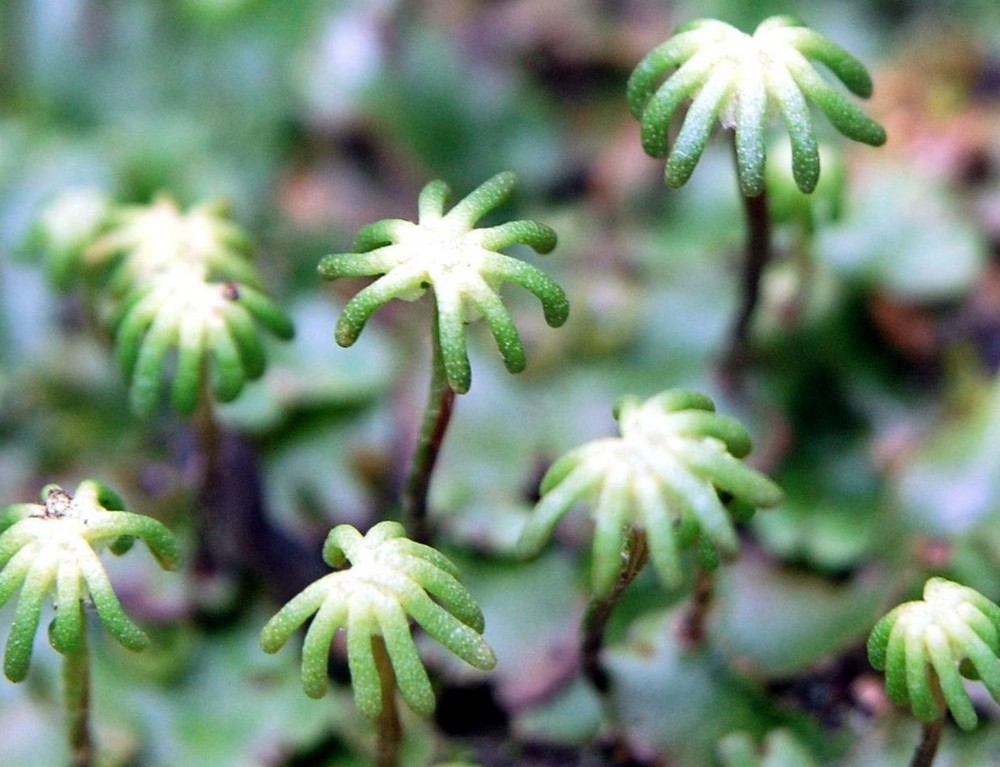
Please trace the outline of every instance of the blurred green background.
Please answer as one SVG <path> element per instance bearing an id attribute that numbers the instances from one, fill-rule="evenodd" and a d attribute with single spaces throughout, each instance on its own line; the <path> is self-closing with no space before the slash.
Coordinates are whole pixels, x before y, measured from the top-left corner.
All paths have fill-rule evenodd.
<path id="1" fill-rule="evenodd" d="M 703 389 L 751 428 L 756 463 L 786 488 L 787 502 L 747 526 L 741 559 L 723 569 L 706 653 L 686 655 L 672 641 L 671 623 L 685 590 L 667 594 L 644 573 L 617 612 L 609 654 L 617 713 L 638 755 L 681 767 L 714 764 L 716 739 L 732 731 L 790 727 L 820 764 L 903 765 L 917 738 L 917 727 L 886 703 L 862 650 L 867 631 L 886 608 L 916 594 L 928 574 L 944 574 L 1000 599 L 1000 274 L 1000 7 L 996 0 L 825 2 L 524 0 L 408 2 L 388 0 L 0 0 L 0 504 L 33 499 L 43 484 L 98 477 L 190 538 L 192 441 L 186 423 L 166 411 L 145 422 L 132 415 L 107 343 L 82 321 L 79 297 L 50 287 L 31 233 L 40 211 L 67 189 L 98 189 L 123 202 L 146 202 L 163 190 L 186 205 L 222 196 L 256 241 L 258 265 L 298 325 L 294 343 L 271 348 L 272 366 L 222 417 L 250 448 L 233 478 L 260 491 L 233 513 L 236 567 L 251 579 L 254 595 L 222 620 L 206 621 L 193 606 L 206 583 L 194 574 L 159 574 L 144 553 L 108 564 L 128 610 L 156 636 L 154 649 L 136 657 L 98 638 L 94 712 L 108 765 L 365 765 L 372 731 L 355 713 L 346 684 L 319 703 L 299 690 L 296 649 L 264 657 L 255 636 L 276 605 L 318 568 L 321 537 L 336 522 L 367 526 L 386 510 L 412 444 L 427 380 L 426 305 L 393 304 L 349 351 L 333 344 L 333 324 L 352 285 L 321 285 L 314 268 L 322 254 L 347 250 L 358 227 L 380 217 L 414 218 L 417 192 L 430 178 L 444 178 L 461 195 L 500 170 L 515 170 L 521 182 L 507 213 L 547 222 L 561 235 L 558 249 L 539 263 L 565 286 L 573 311 L 565 328 L 549 330 L 529 295 L 509 295 L 528 348 L 528 370 L 507 376 L 482 326 L 469 332 L 475 383 L 459 403 L 432 492 L 444 544 L 487 613 L 487 633 L 501 661 L 494 675 L 472 672 L 428 644 L 426 657 L 443 680 L 436 723 L 409 722 L 407 765 L 464 758 L 486 765 L 594 765 L 606 763 L 607 714 L 576 668 L 576 626 L 586 605 L 587 515 L 573 514 L 545 555 L 533 563 L 517 563 L 510 553 L 547 461 L 584 440 L 612 433 L 611 403 L 626 391 L 645 396 L 679 384 Z M 624 101 L 624 82 L 640 57 L 684 21 L 712 15 L 748 30 L 773 13 L 793 13 L 867 62 L 877 85 L 868 109 L 890 132 L 884 148 L 849 146 L 819 119 L 815 123 L 849 174 L 842 210 L 817 210 L 815 232 L 790 219 L 776 224 L 776 249 L 754 330 L 757 357 L 742 393 L 719 386 L 716 366 L 736 299 L 742 223 L 729 149 L 720 135 L 683 191 L 662 186 L 662 164 L 644 156 Z M 46 767 L 64 761 L 57 655 L 40 638 L 32 671 L 24 685 L 0 684 L 0 764 Z M 942 765 L 987 765 L 1000 750 L 997 706 L 977 697 L 985 721 L 975 734 L 948 733 Z M 13 612 L 0 609 L 0 640 Z"/>

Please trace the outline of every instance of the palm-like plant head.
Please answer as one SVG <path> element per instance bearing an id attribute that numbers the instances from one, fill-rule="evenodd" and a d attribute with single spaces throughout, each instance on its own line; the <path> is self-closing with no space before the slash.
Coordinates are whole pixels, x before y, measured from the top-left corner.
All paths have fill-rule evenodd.
<path id="1" fill-rule="evenodd" d="M 963 682 L 963 678 L 981 680 L 995 701 L 1000 702 L 1000 607 L 975 590 L 939 577 L 926 581 L 922 600 L 903 603 L 892 610 L 877 623 L 868 640 L 868 658 L 875 669 L 886 671 L 886 692 L 894 703 L 910 707 L 919 721 L 930 722 L 939 719 L 947 708 L 962 729 L 970 730 L 976 726 L 978 719 Z"/>
<path id="2" fill-rule="evenodd" d="M 854 94 L 866 99 L 872 93 L 872 81 L 864 66 L 846 50 L 790 16 L 776 16 L 763 21 L 751 36 L 719 20 L 697 20 L 681 26 L 672 37 L 652 51 L 641 61 L 629 79 L 627 92 L 631 113 L 640 120 L 643 149 L 654 158 L 668 156 L 665 174 L 666 183 L 679 188 L 691 176 L 717 120 L 734 131 L 741 190 L 747 196 L 757 196 L 764 190 L 765 135 L 770 110 L 779 111 L 790 137 L 794 179 L 804 193 L 814 190 L 820 174 L 819 152 L 807 99 L 815 102 L 838 131 L 854 140 L 878 147 L 887 140 L 884 129 L 860 110 L 816 71 L 810 60 L 823 64 Z M 672 148 L 668 141 L 669 127 L 682 102 L 692 100 Z M 668 71 L 675 69 L 662 84 L 661 80 Z"/>
<path id="3" fill-rule="evenodd" d="M 750 452 L 751 440 L 745 429 L 734 420 L 716 413 L 712 401 L 704 395 L 684 390 L 670 390 L 643 401 L 635 397 L 623 397 L 614 408 L 621 436 L 595 440 L 568 452 L 553 464 L 541 483 L 541 497 L 518 543 L 520 553 L 527 557 L 540 551 L 563 515 L 578 502 L 590 502 L 595 520 L 592 586 L 598 597 L 609 594 L 625 563 L 622 556 L 630 530 L 644 534 L 652 562 L 665 586 L 674 587 L 681 581 L 680 552 L 697 539 L 703 539 L 724 553 L 733 553 L 738 546 L 733 521 L 747 518 L 755 508 L 774 506 L 782 500 L 782 491 L 768 478 L 739 460 Z M 720 492 L 730 500 L 728 510 Z"/>
<path id="4" fill-rule="evenodd" d="M 49 634 L 52 645 L 61 653 L 71 652 L 80 645 L 83 631 L 82 601 L 89 596 L 103 625 L 123 645 L 136 651 L 148 645 L 148 637 L 124 612 L 97 554 L 104 546 L 116 553 L 125 553 L 136 538 L 145 541 L 154 557 L 167 570 L 178 565 L 178 544 L 168 529 L 155 519 L 123 510 L 120 498 L 108 488 L 90 479 L 81 483 L 72 497 L 54 484 L 43 489 L 43 504 L 26 503 L 10 505 L 0 512 L 0 605 L 5 603 L 21 588 L 5 653 L 5 674 L 13 681 L 21 681 L 27 674 L 32 652 L 33 639 L 38 626 L 45 597 L 51 592 L 57 612 Z"/>
<path id="5" fill-rule="evenodd" d="M 323 551 L 325 561 L 336 569 L 350 563 L 349 569 L 338 570 L 314 582 L 282 608 L 263 628 L 260 641 L 265 652 L 276 652 L 304 622 L 313 616 L 303 645 L 302 679 L 306 694 L 319 698 L 327 691 L 330 646 L 339 628 L 347 630 L 347 655 L 357 707 L 365 715 L 374 718 L 383 710 L 382 692 L 372 642 L 378 636 L 384 642 L 400 692 L 413 710 L 428 716 L 434 709 L 435 701 L 430 682 L 411 635 L 408 615 L 430 636 L 476 668 L 487 670 L 495 666 L 495 656 L 483 638 L 483 614 L 471 595 L 458 580 L 456 567 L 437 550 L 404 537 L 403 526 L 386 520 L 373 526 L 365 536 L 351 525 L 339 525 L 330 532 Z"/>
<path id="6" fill-rule="evenodd" d="M 524 243 L 540 253 L 548 253 L 556 245 L 555 231 L 539 222 L 520 220 L 485 228 L 473 228 L 478 220 L 509 197 L 516 181 L 513 173 L 500 173 L 480 186 L 445 213 L 445 205 L 451 190 L 443 181 L 433 181 L 424 188 L 419 199 L 417 223 L 391 218 L 368 225 L 357 236 L 352 253 L 327 255 L 318 266 L 320 274 L 329 281 L 344 277 L 380 277 L 347 302 L 336 328 L 336 341 L 343 346 L 352 345 L 373 313 L 391 299 L 416 300 L 430 287 L 435 296 L 437 336 L 449 385 L 457 393 L 466 393 L 472 380 L 463 325 L 483 316 L 493 335 L 508 371 L 517 373 L 526 366 L 522 340 L 498 292 L 502 283 L 514 282 L 539 297 L 547 323 L 554 328 L 566 322 L 569 302 L 560 286 L 537 267 L 498 251 L 511 245 Z"/>

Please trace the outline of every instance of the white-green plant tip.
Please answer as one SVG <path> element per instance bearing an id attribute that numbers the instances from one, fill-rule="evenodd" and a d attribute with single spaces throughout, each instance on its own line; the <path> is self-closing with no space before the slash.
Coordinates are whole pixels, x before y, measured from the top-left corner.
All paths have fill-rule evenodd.
<path id="1" fill-rule="evenodd" d="M 197 406 L 207 376 L 216 399 L 224 402 L 235 399 L 247 381 L 258 379 L 266 369 L 266 358 L 260 326 L 283 340 L 292 337 L 294 330 L 290 320 L 276 303 L 255 288 L 241 283 L 208 281 L 200 269 L 180 265 L 148 281 L 125 299 L 116 327 L 115 340 L 117 357 L 130 390 L 131 404 L 137 412 L 146 414 L 154 410 L 161 399 L 162 381 L 172 368 L 171 402 L 178 412 L 189 415 Z M 171 350 L 176 352 L 172 365 Z"/>
<path id="2" fill-rule="evenodd" d="M 28 672 L 34 639 L 45 598 L 51 594 L 57 611 L 49 633 L 50 642 L 60 653 L 72 652 L 81 644 L 84 600 L 89 597 L 108 632 L 129 649 L 140 650 L 148 644 L 147 636 L 124 612 L 97 554 L 105 546 L 121 552 L 124 541 L 143 540 L 160 565 L 171 570 L 178 564 L 178 544 L 168 529 L 155 519 L 122 510 L 119 497 L 100 483 L 90 480 L 81 483 L 72 497 L 54 484 L 43 489 L 43 504 L 23 503 L 6 507 L 0 514 L 0 606 L 21 589 L 4 658 L 4 672 L 11 681 L 22 681 Z"/>
<path id="3" fill-rule="evenodd" d="M 682 578 L 680 553 L 697 539 L 712 558 L 716 548 L 727 555 L 738 548 L 733 516 L 720 498 L 720 491 L 730 495 L 745 519 L 748 509 L 778 505 L 783 493 L 769 478 L 738 460 L 751 451 L 750 436 L 738 422 L 714 412 L 714 404 L 706 395 L 684 390 L 670 390 L 643 401 L 635 397 L 622 397 L 614 408 L 621 436 L 595 440 L 570 451 L 554 463 L 541 482 L 541 497 L 521 535 L 517 548 L 522 556 L 536 555 L 549 539 L 558 521 L 578 502 L 590 503 L 594 520 L 592 591 L 603 597 L 611 591 L 624 566 L 623 553 L 630 529 L 644 533 L 653 565 L 666 587 L 676 587 Z"/>
<path id="4" fill-rule="evenodd" d="M 265 625 L 260 637 L 264 652 L 277 652 L 303 623 L 313 616 L 303 645 L 302 680 L 305 692 L 313 698 L 323 697 L 328 687 L 328 663 L 331 644 L 338 629 L 346 629 L 348 661 L 357 708 L 372 719 L 380 713 L 384 703 L 371 640 L 378 635 L 384 641 L 399 690 L 411 709 L 423 715 L 431 715 L 435 704 L 431 683 L 412 639 L 409 620 L 411 616 L 425 632 L 475 668 L 491 670 L 497 660 L 482 635 L 484 624 L 482 612 L 467 589 L 458 581 L 455 565 L 433 548 L 405 538 L 401 524 L 387 521 L 374 525 L 365 536 L 350 525 L 338 525 L 329 534 L 324 547 L 324 560 L 335 569 L 350 564 L 316 581 L 291 600 Z"/>
<path id="5" fill-rule="evenodd" d="M 895 703 L 910 707 L 916 717 L 924 723 L 939 719 L 948 708 L 959 727 L 969 731 L 976 726 L 978 719 L 962 679 L 980 679 L 993 699 L 1000 702 L 1000 607 L 975 590 L 938 577 L 927 580 L 921 600 L 904 603 L 893 609 L 876 624 L 868 640 L 868 657 L 874 668 L 885 671 L 887 696 Z"/>
<path id="6" fill-rule="evenodd" d="M 640 120 L 643 149 L 652 157 L 667 157 L 665 181 L 676 188 L 687 182 L 704 150 L 715 122 L 734 130 L 740 186 L 745 196 L 756 196 L 764 192 L 765 134 L 771 112 L 779 111 L 790 138 L 794 180 L 803 192 L 812 192 L 820 176 L 820 157 L 807 99 L 817 104 L 837 130 L 853 140 L 877 147 L 886 141 L 885 131 L 815 70 L 812 60 L 825 65 L 852 93 L 865 99 L 872 94 L 872 81 L 864 66 L 846 50 L 790 16 L 776 16 L 763 21 L 751 36 L 721 21 L 705 19 L 681 26 L 674 35 L 642 59 L 628 80 L 627 95 L 631 113 Z M 672 148 L 668 140 L 669 127 L 682 103 L 691 102 Z"/>
<path id="7" fill-rule="evenodd" d="M 526 366 L 522 340 L 498 292 L 503 283 L 514 282 L 540 298 L 546 323 L 555 328 L 565 323 L 570 306 L 561 287 L 537 267 L 497 251 L 515 244 L 525 244 L 542 254 L 550 252 L 557 242 L 553 229 L 534 221 L 520 220 L 481 229 L 473 228 L 478 220 L 509 197 L 516 181 L 512 172 L 496 174 L 445 213 L 445 204 L 451 191 L 443 181 L 432 181 L 422 190 L 418 203 L 418 223 L 397 219 L 380 220 L 362 229 L 355 240 L 353 252 L 328 255 L 318 265 L 319 274 L 327 279 L 379 276 L 377 280 L 354 296 L 344 308 L 336 327 L 336 342 L 342 346 L 353 345 L 373 312 L 391 299 L 416 300 L 430 287 L 436 300 L 438 337 L 449 387 L 459 394 L 468 391 L 472 379 L 463 326 L 483 316 L 508 370 L 515 374 Z"/>
<path id="8" fill-rule="evenodd" d="M 250 239 L 238 226 L 226 217 L 226 206 L 219 201 L 208 201 L 184 211 L 169 196 L 161 195 L 148 205 L 121 206 L 109 214 L 105 230 L 87 248 L 84 257 L 91 269 L 113 268 L 108 286 L 115 295 L 123 295 L 145 285 L 147 280 L 181 265 L 191 267 L 204 274 L 206 281 L 233 281 L 259 288 L 262 281 L 250 260 L 251 254 Z"/>

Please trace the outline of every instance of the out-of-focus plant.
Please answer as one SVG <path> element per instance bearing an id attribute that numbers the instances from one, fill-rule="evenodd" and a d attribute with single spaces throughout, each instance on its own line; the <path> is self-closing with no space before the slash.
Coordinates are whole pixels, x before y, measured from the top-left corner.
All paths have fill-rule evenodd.
<path id="1" fill-rule="evenodd" d="M 288 603 L 267 623 L 261 634 L 261 645 L 267 653 L 277 652 L 306 620 L 314 616 L 303 645 L 302 678 L 304 690 L 312 698 L 321 698 L 327 691 L 330 647 L 337 630 L 344 627 L 347 635 L 347 654 L 356 704 L 364 715 L 376 721 L 379 738 L 377 765 L 385 767 L 396 764 L 401 728 L 395 702 L 396 687 L 413 710 L 426 717 L 434 712 L 435 699 L 428 674 L 416 650 L 407 615 L 411 616 L 425 632 L 475 668 L 491 670 L 497 660 L 482 635 L 484 624 L 483 614 L 468 590 L 459 582 L 457 568 L 435 549 L 406 538 L 401 524 L 383 520 L 363 535 L 351 525 L 339 525 L 330 532 L 324 545 L 323 558 L 332 568 L 351 566 L 320 578 Z"/>
<path id="2" fill-rule="evenodd" d="M 389 218 L 368 225 L 359 232 L 352 252 L 328 255 L 318 265 L 319 274 L 327 279 L 380 276 L 347 303 L 336 326 L 336 341 L 343 346 L 352 346 L 374 311 L 392 299 L 416 300 L 430 288 L 435 302 L 432 332 L 432 372 L 429 398 L 404 493 L 404 507 L 416 540 L 428 540 L 427 495 L 433 469 L 453 409 L 454 395 L 467 393 L 472 379 L 466 344 L 465 324 L 482 316 L 491 330 L 507 370 L 517 374 L 526 366 L 522 340 L 498 292 L 504 282 L 514 282 L 539 297 L 547 324 L 555 328 L 565 323 L 570 306 L 561 287 L 537 267 L 498 251 L 509 246 L 524 243 L 543 255 L 556 246 L 556 234 L 548 225 L 521 219 L 485 228 L 474 228 L 477 221 L 511 196 L 516 176 L 506 171 L 491 178 L 445 212 L 450 189 L 443 181 L 433 181 L 424 187 L 418 201 L 418 223 Z"/>
<path id="3" fill-rule="evenodd" d="M 895 703 L 908 706 L 924 726 L 923 738 L 914 756 L 912 767 L 929 767 L 934 760 L 942 733 L 946 712 L 950 712 L 959 728 L 970 730 L 976 726 L 978 718 L 962 679 L 981 680 L 993 699 L 1000 702 L 1000 607 L 975 590 L 935 576 L 925 583 L 922 600 L 906 602 L 893 609 L 876 624 L 868 640 L 868 653 L 871 664 L 877 669 L 885 671 L 887 696 Z"/>
<path id="4" fill-rule="evenodd" d="M 90 698 L 90 677 L 84 604 L 90 598 L 103 625 L 115 639 L 130 650 L 142 650 L 150 643 L 146 634 L 125 614 L 97 553 L 106 547 L 118 555 L 126 552 L 137 538 L 143 540 L 162 567 L 172 569 L 178 565 L 178 545 L 169 530 L 155 519 L 123 510 L 124 505 L 116 493 L 96 481 L 83 481 L 72 496 L 53 484 L 42 490 L 42 504 L 19 503 L 0 510 L 0 605 L 5 603 L 21 588 L 5 653 L 4 671 L 9 680 L 19 683 L 27 676 L 34 640 L 46 596 L 52 593 L 56 614 L 49 631 L 50 644 L 63 655 L 63 683 L 72 767 L 92 767 L 96 757 L 89 724 Z"/>

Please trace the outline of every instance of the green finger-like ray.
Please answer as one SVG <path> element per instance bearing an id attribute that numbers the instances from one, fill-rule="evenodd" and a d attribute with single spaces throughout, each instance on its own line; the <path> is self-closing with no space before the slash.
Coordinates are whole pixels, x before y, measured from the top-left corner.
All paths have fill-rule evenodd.
<path id="1" fill-rule="evenodd" d="M 38 504 L 28 503 L 14 503 L 0 509 L 0 534 L 6 532 L 11 526 L 34 513 L 38 507 Z M 2 567 L 9 557 L 17 550 L 0 543 L 0 567 Z"/>
<path id="2" fill-rule="evenodd" d="M 743 458 L 752 451 L 752 441 L 745 427 L 734 419 L 710 411 L 690 409 L 678 412 L 672 412 L 665 415 L 665 426 L 673 433 L 693 438 L 712 437 L 723 442 L 728 452 L 735 458 Z"/>
<path id="3" fill-rule="evenodd" d="M 408 611 L 427 634 L 474 667 L 483 670 L 491 669 L 497 663 L 494 654 L 480 634 L 434 602 L 422 590 L 418 588 L 407 591 L 403 603 Z"/>
<path id="4" fill-rule="evenodd" d="M 181 317 L 177 346 L 177 362 L 171 397 L 172 405 L 180 414 L 190 414 L 195 410 L 201 390 L 201 381 L 203 373 L 206 333 L 202 318 L 193 314 L 186 314 Z"/>
<path id="5" fill-rule="evenodd" d="M 107 630 L 126 648 L 136 651 L 144 649 L 149 643 L 148 637 L 125 613 L 102 565 L 92 549 L 80 540 L 74 547 L 80 572 L 89 590 L 99 617 Z"/>
<path id="6" fill-rule="evenodd" d="M 434 180 L 427 184 L 420 193 L 418 200 L 418 220 L 423 224 L 441 219 L 444 215 L 444 208 L 451 192 L 449 185 L 442 180 Z"/>
<path id="7" fill-rule="evenodd" d="M 161 381 L 166 356 L 169 350 L 176 342 L 179 318 L 172 312 L 164 311 L 157 315 L 142 342 L 131 378 L 130 401 L 135 411 L 141 414 L 151 413 L 159 400 Z"/>
<path id="8" fill-rule="evenodd" d="M 140 351 L 142 340 L 148 331 L 156 316 L 159 304 L 158 296 L 150 294 L 145 294 L 136 302 L 132 306 L 128 312 L 122 315 L 121 321 L 116 323 L 115 340 L 115 350 L 117 362 L 127 382 L 131 380 Z"/>
<path id="9" fill-rule="evenodd" d="M 516 175 L 511 172 L 502 172 L 495 175 L 471 192 L 454 206 L 444 217 L 448 224 L 462 231 L 468 231 L 485 213 L 499 205 L 510 197 L 516 183 Z"/>
<path id="10" fill-rule="evenodd" d="M 764 191 L 764 170 L 766 155 L 764 131 L 768 101 L 764 74 L 761 67 L 754 62 L 749 63 L 741 69 L 736 86 L 735 93 L 736 103 L 735 142 L 738 172 L 742 193 L 749 197 L 756 197 Z"/>
<path id="11" fill-rule="evenodd" d="M 8 560 L 0 573 L 0 606 L 4 605 L 21 586 L 34 560 L 37 548 L 33 545 L 27 545 L 22 548 Z"/>
<path id="12" fill-rule="evenodd" d="M 83 591 L 80 572 L 75 561 L 60 561 L 56 576 L 56 616 L 52 625 L 50 636 L 53 647 L 60 653 L 74 652 L 80 645 L 83 632 L 83 622 L 82 603 Z"/>
<path id="13" fill-rule="evenodd" d="M 792 155 L 792 165 L 793 177 L 799 189 L 805 193 L 811 193 L 818 182 L 820 171 L 820 160 L 818 147 L 808 106 L 802 93 L 797 86 L 795 81 L 784 67 L 773 64 L 767 67 L 766 74 L 772 96 L 778 105 L 789 136 Z"/>
<path id="14" fill-rule="evenodd" d="M 348 662 L 357 709 L 365 716 L 374 719 L 381 712 L 383 704 L 379 676 L 373 654 L 372 639 L 376 627 L 368 609 L 349 609 L 347 621 L 347 646 Z"/>
<path id="15" fill-rule="evenodd" d="M 310 625 L 303 644 L 302 654 L 301 677 L 304 691 L 309 696 L 316 699 L 323 697 L 326 693 L 329 685 L 328 678 L 329 658 L 334 637 L 339 628 L 347 622 L 348 612 L 346 604 L 327 587 L 324 595 L 324 599 Z"/>
<path id="16" fill-rule="evenodd" d="M 962 729 L 969 730 L 974 728 L 978 720 L 974 709 L 966 691 L 948 639 L 939 626 L 929 626 L 924 634 L 924 640 L 927 648 L 929 661 L 935 672 L 942 696 L 957 723 Z"/>
<path id="17" fill-rule="evenodd" d="M 764 508 L 776 506 L 783 500 L 783 494 L 779 487 L 770 479 L 724 451 L 721 446 L 716 447 L 704 442 L 693 442 L 685 448 L 685 460 L 689 467 L 697 473 L 710 479 L 715 486 L 751 503 L 755 506 Z"/>
<path id="18" fill-rule="evenodd" d="M 4 667 L 5 674 L 11 682 L 20 682 L 26 677 L 32 655 L 34 638 L 38 627 L 44 598 L 48 592 L 55 577 L 58 562 L 51 552 L 43 552 L 34 562 L 24 577 L 22 590 L 16 606 L 5 652 Z"/>
<path id="19" fill-rule="evenodd" d="M 885 669 L 886 673 L 886 690 L 890 700 L 901 705 L 908 705 L 910 701 L 907 671 L 907 629 L 900 620 L 893 624 L 888 640 Z"/>
<path id="20" fill-rule="evenodd" d="M 689 503 L 691 510 L 705 534 L 726 554 L 734 554 L 738 546 L 735 533 L 729 518 L 714 489 L 710 483 L 693 475 L 690 471 L 671 456 L 666 454 L 647 455 L 647 460 L 665 484 L 672 487 Z"/>
<path id="21" fill-rule="evenodd" d="M 711 398 L 699 392 L 685 389 L 671 389 L 653 396 L 646 401 L 646 407 L 659 409 L 668 413 L 685 410 L 700 410 L 715 413 L 715 406 Z"/>
<path id="22" fill-rule="evenodd" d="M 972 603 L 958 605 L 959 619 L 986 645 L 991 652 L 1000 655 L 1000 633 L 997 626 Z"/>
<path id="23" fill-rule="evenodd" d="M 526 365 L 525 350 L 519 334 L 508 311 L 499 296 L 480 278 L 474 278 L 467 283 L 468 297 L 473 305 L 483 316 L 493 336 L 506 368 L 510 373 L 520 373 Z"/>
<path id="24" fill-rule="evenodd" d="M 436 567 L 428 561 L 414 558 L 406 562 L 402 569 L 404 573 L 423 588 L 457 618 L 467 625 L 481 633 L 484 627 L 484 618 L 481 610 L 469 591 L 451 574 Z"/>
<path id="25" fill-rule="evenodd" d="M 120 511 L 93 524 L 88 533 L 88 539 L 94 543 L 110 538 L 114 539 L 123 536 L 128 536 L 142 540 L 162 568 L 169 570 L 175 569 L 179 565 L 180 551 L 176 538 L 164 524 L 150 516 Z"/>
<path id="26" fill-rule="evenodd" d="M 605 598 L 612 590 L 624 564 L 622 553 L 625 548 L 631 500 L 629 489 L 629 470 L 623 466 L 617 465 L 608 471 L 600 488 L 595 506 L 593 543 L 592 588 L 596 596 Z"/>
<path id="27" fill-rule="evenodd" d="M 366 277 L 385 274 L 392 269 L 400 265 L 405 257 L 405 251 L 397 246 L 390 244 L 371 251 L 334 254 L 328 255 L 321 259 L 317 268 L 320 274 L 324 279 L 331 280 L 353 277 Z"/>
<path id="28" fill-rule="evenodd" d="M 551 327 L 559 327 L 566 321 L 569 311 L 569 303 L 564 291 L 555 281 L 541 270 L 528 263 L 503 254 L 487 253 L 484 257 L 484 266 L 483 273 L 490 282 L 510 281 L 528 290 L 540 300 L 546 322 Z"/>
<path id="29" fill-rule="evenodd" d="M 682 577 L 678 548 L 674 533 L 673 519 L 662 493 L 656 482 L 645 472 L 636 477 L 635 492 L 637 505 L 641 512 L 642 527 L 645 531 L 650 557 L 654 567 L 662 582 L 669 588 L 675 588 L 680 584 Z"/>
<path id="30" fill-rule="evenodd" d="M 331 579 L 335 574 L 325 576 L 311 584 L 282 607 L 265 625 L 261 632 L 260 643 L 265 653 L 274 653 L 286 644 L 294 632 L 320 608 L 331 588 Z"/>
<path id="31" fill-rule="evenodd" d="M 397 241 L 401 231 L 413 227 L 413 223 L 400 219 L 383 219 L 361 227 L 352 245 L 353 255 L 357 255 L 380 249 Z M 369 276 L 363 273 L 355 273 L 350 276 Z M 344 267 L 351 268 L 351 262 L 345 262 Z M 337 275 L 340 276 L 349 276 L 350 272 Z"/>
<path id="32" fill-rule="evenodd" d="M 665 180 L 667 184 L 676 188 L 682 186 L 690 177 L 704 150 L 716 119 L 724 103 L 732 84 L 732 76 L 728 69 L 714 72 L 711 78 L 692 103 L 668 159 L 665 172 Z"/>
<path id="33" fill-rule="evenodd" d="M 788 71 L 803 92 L 809 96 L 822 110 L 838 131 L 852 139 L 873 146 L 880 146 L 886 142 L 886 134 L 884 128 L 869 117 L 817 74 L 802 55 L 793 50 L 788 50 L 784 58 Z"/>
<path id="34" fill-rule="evenodd" d="M 242 306 L 258 321 L 277 338 L 284 340 L 289 340 L 294 337 L 294 325 L 289 317 L 278 304 L 262 292 L 244 285 L 240 285 L 238 303 Z"/>
<path id="35" fill-rule="evenodd" d="M 920 626 L 912 625 L 907 627 L 905 638 L 906 664 L 906 684 L 911 707 L 915 715 L 920 721 L 928 722 L 940 717 L 941 711 L 932 691 L 931 682 L 927 675 L 928 658 Z"/>
<path id="36" fill-rule="evenodd" d="M 235 303 L 228 302 L 223 305 L 222 311 L 226 324 L 238 350 L 246 377 L 250 380 L 255 380 L 261 376 L 265 370 L 267 362 L 266 355 L 260 336 L 250 316 L 244 308 Z"/>
<path id="37" fill-rule="evenodd" d="M 634 69 L 627 82 L 626 91 L 629 108 L 632 115 L 637 119 L 641 118 L 644 111 L 657 88 L 657 84 L 665 73 L 690 58 L 702 44 L 703 36 L 695 32 L 689 32 L 676 35 L 659 45 L 647 54 Z"/>
<path id="38" fill-rule="evenodd" d="M 420 284 L 428 279 L 426 269 L 418 264 L 403 264 L 357 293 L 345 306 L 336 327 L 335 337 L 338 344 L 345 347 L 352 345 L 371 316 L 383 303 L 404 293 L 419 288 Z"/>
<path id="39" fill-rule="evenodd" d="M 982 682 L 995 700 L 1000 700 L 1000 663 L 995 652 L 971 629 L 958 622 L 948 627 L 948 632 L 952 634 L 960 645 L 962 651 L 972 664 Z"/>
<path id="40" fill-rule="evenodd" d="M 873 85 L 870 75 L 862 63 L 842 47 L 815 31 L 806 27 L 799 27 L 782 32 L 786 40 L 808 58 L 818 61 L 828 67 L 852 93 L 862 98 L 868 98 L 872 95 Z"/>
<path id="41" fill-rule="evenodd" d="M 601 480 L 601 474 L 586 466 L 580 466 L 572 471 L 563 481 L 544 495 L 537 504 L 528 522 L 522 531 L 516 548 L 520 556 L 525 557 L 533 556 L 540 552 L 551 535 L 556 525 L 572 505 L 592 491 Z"/>
<path id="42" fill-rule="evenodd" d="M 682 65 L 656 92 L 648 101 L 641 117 L 641 143 L 644 150 L 651 157 L 663 157 L 667 155 L 669 127 L 680 105 L 705 84 L 717 62 L 716 52 L 705 50 L 697 53 Z"/>
<path id="43" fill-rule="evenodd" d="M 435 699 L 429 678 L 415 646 L 406 616 L 399 604 L 389 600 L 378 603 L 377 612 L 382 636 L 392 665 L 398 688 L 409 706 L 416 712 L 424 716 L 432 716 L 435 705 Z"/>
<path id="44" fill-rule="evenodd" d="M 540 254 L 550 253 L 557 245 L 557 235 L 551 227 L 541 223 L 528 220 L 517 220 L 488 228 L 475 230 L 468 235 L 470 241 L 489 251 L 497 251 L 514 244 L 527 244 Z"/>
<path id="45" fill-rule="evenodd" d="M 242 391 L 246 378 L 240 353 L 236 343 L 228 331 L 228 327 L 221 323 L 209 327 L 209 340 L 208 345 L 213 363 L 212 374 L 212 390 L 220 402 L 230 402 Z"/>
<path id="46" fill-rule="evenodd" d="M 446 377 L 450 388 L 458 394 L 467 393 L 471 383 L 471 370 L 464 331 L 464 311 L 461 297 L 449 291 L 439 291 L 436 296 L 437 334 Z"/>
<path id="47" fill-rule="evenodd" d="M 406 538 L 399 538 L 394 544 L 394 549 L 410 557 L 425 561 L 432 568 L 440 570 L 457 579 L 459 575 L 459 570 L 451 560 L 443 554 L 432 547 Z M 424 564 L 408 563 L 407 567 L 414 566 L 422 569 Z"/>
<path id="48" fill-rule="evenodd" d="M 593 444 L 587 444 L 569 451 L 561 456 L 552 463 L 541 480 L 539 488 L 540 495 L 545 495 L 562 482 L 588 455 L 600 449 Z"/>

